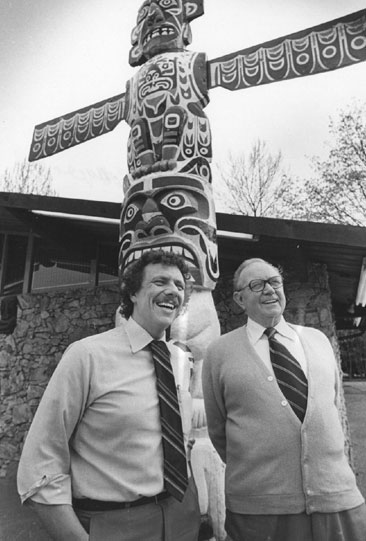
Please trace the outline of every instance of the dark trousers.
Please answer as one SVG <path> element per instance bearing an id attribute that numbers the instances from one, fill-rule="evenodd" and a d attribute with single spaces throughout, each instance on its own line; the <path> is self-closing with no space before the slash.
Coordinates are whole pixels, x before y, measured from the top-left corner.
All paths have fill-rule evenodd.
<path id="1" fill-rule="evenodd" d="M 233 541 L 366 541 L 366 505 L 362 504 L 356 508 L 336 513 L 314 513 L 309 515 L 305 513 L 289 515 L 248 515 L 233 513 L 227 509 L 225 526 L 228 534 Z"/>
<path id="2" fill-rule="evenodd" d="M 200 522 L 200 513 L 196 488 L 190 480 L 183 502 L 179 502 L 172 497 L 162 500 L 157 503 L 152 503 L 120 510 L 98 512 L 94 511 L 75 510 L 80 522 L 88 533 L 90 541 L 197 541 Z"/>

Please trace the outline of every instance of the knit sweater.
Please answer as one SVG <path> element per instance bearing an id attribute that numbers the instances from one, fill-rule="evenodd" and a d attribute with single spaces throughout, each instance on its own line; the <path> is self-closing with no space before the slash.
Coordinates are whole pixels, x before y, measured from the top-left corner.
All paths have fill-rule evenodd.
<path id="1" fill-rule="evenodd" d="M 250 344 L 245 327 L 240 328 L 225 335 L 212 343 L 208 349 L 203 368 L 203 387 L 209 434 L 213 444 L 226 466 L 225 491 L 226 505 L 232 512 L 248 514 L 283 514 L 343 511 L 360 505 L 364 500 L 356 485 L 355 477 L 348 463 L 344 450 L 344 437 L 337 405 L 340 382 L 336 363 L 331 345 L 325 335 L 318 330 L 292 325 L 299 336 L 308 362 L 308 402 L 306 416 L 302 424 L 284 397 L 274 377 L 269 372 Z"/>

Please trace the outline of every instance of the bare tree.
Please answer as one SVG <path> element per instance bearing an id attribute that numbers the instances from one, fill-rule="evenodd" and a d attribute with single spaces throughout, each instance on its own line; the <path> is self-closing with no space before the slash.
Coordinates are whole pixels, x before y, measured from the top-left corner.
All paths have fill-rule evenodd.
<path id="1" fill-rule="evenodd" d="M 284 193 L 289 189 L 289 180 L 283 169 L 281 151 L 274 155 L 270 153 L 265 142 L 259 139 L 253 144 L 248 157 L 243 153 L 237 156 L 229 155 L 227 164 L 223 167 L 219 166 L 220 175 L 226 189 L 224 195 L 228 208 L 235 213 L 256 216 L 277 216 L 282 210 L 282 201 Z"/>
<path id="2" fill-rule="evenodd" d="M 53 181 L 50 169 L 38 162 L 31 163 L 24 159 L 23 161 L 16 163 L 12 169 L 6 169 L 0 176 L 0 191 L 55 196 L 58 195 L 52 186 Z"/>
<path id="3" fill-rule="evenodd" d="M 327 159 L 322 161 L 317 158 L 312 159 L 317 176 L 305 182 L 306 204 L 303 208 L 303 218 L 312 219 L 317 221 L 339 223 L 362 226 L 366 226 L 366 103 L 350 105 L 347 110 L 341 112 L 338 118 L 329 122 L 330 133 L 333 139 Z"/>
<path id="4" fill-rule="evenodd" d="M 269 153 L 265 143 L 259 140 L 253 146 L 248 159 L 243 154 L 236 158 L 230 157 L 225 169 L 219 168 L 223 182 L 226 188 L 225 199 L 230 210 L 236 213 L 258 216 L 265 216 L 303 220 L 366 226 L 366 103 L 351 104 L 346 110 L 341 111 L 337 119 L 330 119 L 329 132 L 332 137 L 327 158 L 323 161 L 316 157 L 312 159 L 314 170 L 314 177 L 306 179 L 288 176 L 283 170 L 281 152 L 274 156 Z"/>

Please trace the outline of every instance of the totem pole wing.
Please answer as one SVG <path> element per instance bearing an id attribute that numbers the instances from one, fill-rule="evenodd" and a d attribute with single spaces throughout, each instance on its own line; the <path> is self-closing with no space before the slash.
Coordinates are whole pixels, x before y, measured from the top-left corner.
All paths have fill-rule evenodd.
<path id="1" fill-rule="evenodd" d="M 348 15 L 305 30 L 301 31 L 209 61 L 208 66 L 208 88 L 214 88 L 220 86 L 232 90 L 237 90 L 284 80 L 316 74 L 345 67 L 366 60 L 366 9 Z"/>
<path id="2" fill-rule="evenodd" d="M 125 118 L 125 93 L 123 93 L 73 112 L 35 126 L 29 157 L 29 161 L 34 161 L 57 153 L 111 131 Z"/>

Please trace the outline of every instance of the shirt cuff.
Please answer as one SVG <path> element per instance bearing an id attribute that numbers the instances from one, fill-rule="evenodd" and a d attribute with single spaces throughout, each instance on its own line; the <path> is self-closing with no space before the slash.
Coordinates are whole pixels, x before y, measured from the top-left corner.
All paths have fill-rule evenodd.
<path id="1" fill-rule="evenodd" d="M 24 493 L 20 495 L 22 503 L 23 503 L 29 498 L 38 503 L 49 505 L 55 505 L 72 504 L 71 479 L 69 474 L 55 474 L 53 475 L 45 475 Z"/>

